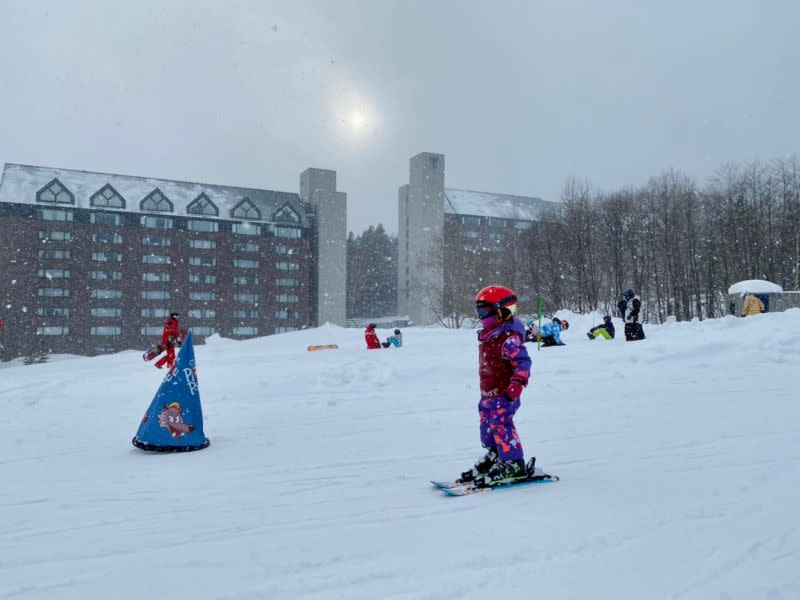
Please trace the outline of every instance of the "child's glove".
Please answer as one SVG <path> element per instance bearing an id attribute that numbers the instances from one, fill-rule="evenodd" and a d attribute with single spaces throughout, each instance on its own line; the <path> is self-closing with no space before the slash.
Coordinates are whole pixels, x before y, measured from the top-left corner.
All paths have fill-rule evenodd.
<path id="1" fill-rule="evenodd" d="M 512 380 L 505 392 L 505 394 L 511 402 L 518 400 L 524 388 L 524 386 L 518 381 Z"/>

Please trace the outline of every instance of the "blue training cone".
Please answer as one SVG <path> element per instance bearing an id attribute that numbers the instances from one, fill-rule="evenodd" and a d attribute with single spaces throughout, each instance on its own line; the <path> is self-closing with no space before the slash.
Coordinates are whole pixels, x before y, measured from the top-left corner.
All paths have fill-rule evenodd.
<path id="1" fill-rule="evenodd" d="M 203 432 L 203 420 L 192 340 L 192 334 L 190 330 L 178 353 L 175 363 L 175 368 L 166 375 L 142 420 L 136 435 L 132 441 L 133 445 L 143 450 L 159 452 L 180 452 L 198 450 L 208 447 L 210 443 Z"/>

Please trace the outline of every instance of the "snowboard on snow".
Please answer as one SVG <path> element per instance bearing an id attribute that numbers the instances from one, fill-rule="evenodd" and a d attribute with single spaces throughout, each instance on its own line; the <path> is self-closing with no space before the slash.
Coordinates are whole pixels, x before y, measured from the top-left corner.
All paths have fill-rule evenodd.
<path id="1" fill-rule="evenodd" d="M 430 481 L 434 486 L 448 496 L 462 496 L 492 491 L 500 489 L 507 489 L 517 487 L 549 483 L 554 483 L 560 480 L 558 476 L 549 474 L 537 467 L 526 478 L 504 483 L 499 483 L 491 485 L 477 485 L 473 482 L 462 482 L 458 480 L 450 481 Z"/>
<path id="2" fill-rule="evenodd" d="M 161 343 L 158 343 L 143 353 L 143 361 L 151 361 L 167 349 L 167 346 Z M 176 348 L 180 348 L 187 334 L 187 329 L 181 329 L 178 338 L 171 338 L 172 345 Z"/>

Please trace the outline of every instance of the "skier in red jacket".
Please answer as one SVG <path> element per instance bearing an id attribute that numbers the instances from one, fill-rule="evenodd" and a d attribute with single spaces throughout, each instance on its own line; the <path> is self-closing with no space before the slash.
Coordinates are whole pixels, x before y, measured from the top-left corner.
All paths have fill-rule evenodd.
<path id="1" fill-rule="evenodd" d="M 380 349 L 382 348 L 380 340 L 375 330 L 376 325 L 371 323 L 367 325 L 365 332 L 365 338 L 368 349 Z"/>
<path id="2" fill-rule="evenodd" d="M 160 370 L 166 363 L 171 371 L 174 368 L 175 354 L 174 346 L 180 346 L 180 332 L 178 318 L 180 313 L 172 312 L 167 318 L 164 325 L 162 333 L 161 345 L 166 349 L 166 353 L 154 364 Z"/>

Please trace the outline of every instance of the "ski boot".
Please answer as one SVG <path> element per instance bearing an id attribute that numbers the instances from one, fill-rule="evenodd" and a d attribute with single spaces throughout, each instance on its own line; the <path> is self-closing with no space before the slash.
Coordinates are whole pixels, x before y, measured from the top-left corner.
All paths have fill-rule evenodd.
<path id="1" fill-rule="evenodd" d="M 478 478 L 488 473 L 492 466 L 496 464 L 499 458 L 495 450 L 489 450 L 483 457 L 476 462 L 472 469 L 463 472 L 457 481 L 460 483 L 466 483 L 474 481 Z"/>
<path id="2" fill-rule="evenodd" d="M 526 464 L 523 459 L 515 459 L 517 460 L 500 461 L 496 462 L 489 470 L 486 474 L 475 480 L 476 487 L 490 487 L 501 484 L 513 483 L 522 480 L 526 479 L 529 475 Z"/>
<path id="3" fill-rule="evenodd" d="M 587 336 L 591 342 L 594 338 L 594 337 L 591 332 L 587 333 Z"/>

